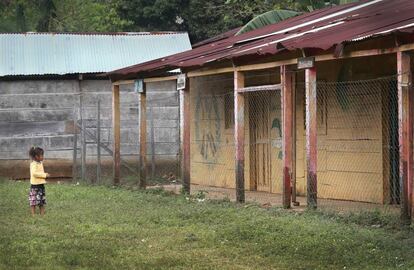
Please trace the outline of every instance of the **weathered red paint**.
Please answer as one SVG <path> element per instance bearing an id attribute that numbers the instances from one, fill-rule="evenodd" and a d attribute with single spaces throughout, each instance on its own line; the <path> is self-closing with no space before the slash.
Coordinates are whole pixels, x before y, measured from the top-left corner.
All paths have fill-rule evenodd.
<path id="1" fill-rule="evenodd" d="M 120 182 L 120 166 L 121 162 L 120 157 L 120 98 L 120 94 L 119 85 L 113 85 L 112 90 L 112 110 L 113 116 L 112 114 L 113 136 L 113 143 L 114 147 L 113 152 L 113 184 L 117 186 Z"/>
<path id="2" fill-rule="evenodd" d="M 286 66 L 282 66 L 280 72 L 281 70 L 281 84 L 282 88 L 281 95 L 282 112 L 283 138 L 282 150 L 283 154 L 283 162 L 284 166 L 283 173 L 282 193 L 283 201 L 283 207 L 287 208 L 291 208 L 292 186 L 292 170 L 293 144 L 293 117 L 294 113 L 293 102 L 294 73 L 289 71 Z"/>
<path id="3" fill-rule="evenodd" d="M 144 89 L 143 93 L 140 93 L 139 104 L 139 117 L 140 131 L 139 135 L 140 141 L 140 177 L 139 186 L 142 190 L 146 188 L 147 166 L 147 129 L 146 102 L 146 86 L 144 82 Z"/>
<path id="4" fill-rule="evenodd" d="M 185 89 L 180 90 L 180 118 L 181 120 L 180 125 L 181 133 L 180 131 L 181 141 L 181 173 L 183 184 L 183 189 L 185 193 L 190 193 L 191 180 L 190 179 L 190 170 L 191 162 L 190 155 L 191 151 L 190 144 L 191 146 L 190 137 L 190 79 L 186 77 L 186 84 Z"/>
<path id="5" fill-rule="evenodd" d="M 236 90 L 244 87 L 244 73 L 236 71 L 234 74 L 234 99 L 235 135 L 235 141 L 236 151 L 235 155 L 236 161 L 235 165 L 236 187 L 236 200 L 241 203 L 245 202 L 244 181 L 245 183 L 244 174 L 244 160 L 245 162 L 244 151 L 245 138 L 244 129 L 244 95 Z"/>
<path id="6" fill-rule="evenodd" d="M 411 63 L 410 54 L 403 52 L 397 52 L 397 59 L 398 81 L 398 106 L 399 128 L 400 161 L 400 172 L 401 194 L 401 217 L 404 222 L 411 223 L 412 211 L 413 166 L 413 99 L 411 69 Z"/>
<path id="7" fill-rule="evenodd" d="M 305 71 L 306 91 L 306 151 L 307 173 L 307 203 L 309 208 L 317 208 L 317 99 L 316 76 L 316 68 L 312 68 Z"/>

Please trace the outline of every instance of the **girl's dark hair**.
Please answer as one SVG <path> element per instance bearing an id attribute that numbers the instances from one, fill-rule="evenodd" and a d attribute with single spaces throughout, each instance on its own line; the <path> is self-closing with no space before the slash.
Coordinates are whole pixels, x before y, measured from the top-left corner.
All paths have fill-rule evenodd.
<path id="1" fill-rule="evenodd" d="M 31 159 L 35 159 L 36 156 L 39 156 L 44 154 L 44 150 L 43 149 L 39 147 L 34 147 L 33 145 L 29 151 L 29 155 Z"/>

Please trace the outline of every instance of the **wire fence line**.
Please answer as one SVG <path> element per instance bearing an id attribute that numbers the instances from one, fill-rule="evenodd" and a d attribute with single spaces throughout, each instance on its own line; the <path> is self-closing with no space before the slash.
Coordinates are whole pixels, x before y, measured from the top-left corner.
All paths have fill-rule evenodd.
<path id="1" fill-rule="evenodd" d="M 316 81 L 317 155 L 317 187 L 318 207 L 323 210 L 348 211 L 384 210 L 390 213 L 398 212 L 398 208 L 401 201 L 401 186 L 399 175 L 398 85 L 397 81 L 398 75 L 363 80 L 339 82 Z M 199 186 L 215 188 L 227 188 L 234 191 L 235 182 L 234 95 L 233 75 L 229 74 L 192 79 L 190 92 L 191 116 L 191 183 Z M 282 205 L 283 154 L 283 116 L 280 90 L 248 92 L 243 94 L 245 98 L 244 111 L 244 159 L 245 190 L 266 192 L 274 205 Z M 149 184 L 168 184 L 180 182 L 181 153 L 179 147 L 179 119 L 161 123 L 153 111 L 150 105 L 147 109 L 147 175 Z M 293 156 L 292 187 L 295 204 L 306 205 L 307 187 L 306 133 L 306 99 L 305 90 L 307 85 L 298 79 L 295 84 L 294 98 L 293 135 L 294 147 Z M 139 179 L 139 146 L 138 121 L 129 139 L 130 145 L 134 145 L 134 152 L 121 154 L 125 170 L 122 184 L 136 184 Z M 272 72 L 246 74 L 246 87 L 278 84 L 281 80 Z M 112 135 L 111 125 L 106 125 L 102 119 L 100 133 L 103 152 L 110 153 L 107 162 L 104 157 L 101 161 L 111 163 Z M 96 144 L 97 120 L 84 118 L 86 141 L 92 140 L 91 144 Z M 169 134 L 161 134 L 163 125 L 170 130 L 175 130 L 174 140 L 162 140 Z M 92 179 L 97 169 L 95 165 L 86 168 L 87 178 Z M 164 144 L 165 148 L 174 148 L 174 154 L 163 152 L 154 143 Z M 170 97 L 155 96 L 151 101 L 163 103 L 169 101 Z M 103 168 L 102 177 L 110 179 L 112 167 L 106 175 Z M 77 151 L 77 160 L 81 155 L 81 151 Z M 138 107 L 132 104 L 130 108 Z M 78 129 L 77 137 L 81 135 Z"/>
<path id="2" fill-rule="evenodd" d="M 113 139 L 112 116 L 112 106 L 102 106 L 100 101 L 96 99 L 96 104 L 82 107 L 74 106 L 74 117 L 76 125 L 73 142 L 73 173 L 75 181 L 83 181 L 98 184 L 111 184 L 113 172 Z M 165 113 L 157 107 L 158 103 L 168 104 L 171 100 L 170 96 L 148 98 L 147 119 L 147 171 L 150 184 L 173 183 L 179 178 L 180 169 L 179 144 L 179 130 L 178 105 L 169 105 L 173 115 L 168 115 L 168 109 Z M 120 126 L 121 130 L 121 184 L 138 184 L 140 175 L 139 168 L 139 106 L 134 103 L 121 104 L 121 110 L 125 111 L 121 116 Z M 98 179 L 99 171 L 101 171 L 101 177 Z"/>
<path id="3" fill-rule="evenodd" d="M 316 81 L 317 95 L 317 185 L 318 207 L 322 209 L 340 211 L 361 211 L 379 209 L 392 213 L 398 212 L 401 190 L 399 175 L 398 108 L 398 92 L 397 75 L 364 80 L 340 82 Z M 211 76 L 206 84 L 204 80 L 196 81 L 191 100 L 193 107 L 192 111 L 191 158 L 191 180 L 194 184 L 235 189 L 234 90 L 231 78 L 216 77 Z M 267 192 L 274 195 L 274 204 L 282 204 L 281 198 L 283 170 L 283 158 L 282 147 L 284 134 L 283 129 L 281 99 L 280 90 L 245 93 L 244 118 L 245 131 L 244 146 L 245 167 L 244 172 L 246 190 Z M 306 104 L 305 92 L 306 84 L 297 81 L 295 91 L 294 130 L 294 164 L 292 188 L 300 204 L 306 204 L 307 187 L 306 140 Z M 245 76 L 248 86 L 277 83 L 279 79 L 272 75 Z"/>

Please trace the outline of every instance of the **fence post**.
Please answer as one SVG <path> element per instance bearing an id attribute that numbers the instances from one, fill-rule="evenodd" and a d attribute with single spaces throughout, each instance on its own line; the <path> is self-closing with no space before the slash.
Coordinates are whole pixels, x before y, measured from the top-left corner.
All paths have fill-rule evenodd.
<path id="1" fill-rule="evenodd" d="M 113 184 L 117 186 L 120 182 L 120 163 L 121 165 L 120 158 L 120 89 L 119 85 L 112 85 L 112 115 L 113 137 Z"/>
<path id="2" fill-rule="evenodd" d="M 97 126 L 96 124 L 97 130 L 96 129 L 97 135 L 97 177 L 96 182 L 100 184 L 101 182 L 101 151 L 100 147 L 101 143 L 101 137 L 100 118 L 100 110 L 101 112 L 100 105 L 100 100 L 98 100 L 97 107 Z"/>
<path id="3" fill-rule="evenodd" d="M 305 70 L 306 98 L 306 151 L 307 173 L 307 204 L 309 208 L 317 208 L 317 90 L 316 79 L 317 77 L 316 68 L 311 68 Z"/>
<path id="4" fill-rule="evenodd" d="M 409 224 L 411 223 L 412 212 L 413 164 L 413 97 L 412 89 L 411 66 L 411 61 L 409 53 L 405 52 L 397 52 L 398 87 L 398 107 L 399 129 L 400 164 L 401 201 L 401 218 L 404 223 Z"/>
<path id="5" fill-rule="evenodd" d="M 147 166 L 147 130 L 146 104 L 146 85 L 147 84 L 143 83 L 143 90 L 140 94 L 139 97 L 139 118 L 140 130 L 139 134 L 140 142 L 140 175 L 139 186 L 142 190 L 146 188 Z"/>
<path id="6" fill-rule="evenodd" d="M 154 126 L 153 107 L 151 107 L 153 106 L 149 107 L 151 111 L 151 120 L 150 118 L 151 124 L 151 128 L 150 132 L 151 140 L 151 178 L 155 179 L 155 167 L 156 169 L 155 162 L 155 139 Z"/>
<path id="7" fill-rule="evenodd" d="M 81 85 L 81 80 L 82 82 L 83 76 L 79 74 L 78 81 L 78 88 L 80 97 L 79 100 L 79 110 L 81 125 L 81 146 L 81 178 L 82 182 L 85 182 L 86 178 L 86 145 L 85 130 L 85 126 L 83 118 L 83 93 Z"/>
<path id="8" fill-rule="evenodd" d="M 282 89 L 281 93 L 282 115 L 283 135 L 282 139 L 283 141 L 282 145 L 283 155 L 283 181 L 282 185 L 283 205 L 284 208 L 291 208 L 292 188 L 292 172 L 293 168 L 292 164 L 293 150 L 293 117 L 294 113 L 293 102 L 293 90 L 294 73 L 288 70 L 288 67 L 282 65 L 280 69 L 281 77 L 281 81 Z"/>
<path id="9" fill-rule="evenodd" d="M 72 174 L 72 182 L 75 182 L 77 179 L 77 149 L 78 151 L 77 140 L 78 136 L 77 135 L 78 125 L 77 127 L 77 122 L 78 116 L 77 118 L 77 113 L 76 104 L 74 110 L 73 115 L 73 119 L 74 123 L 73 130 L 73 155 Z"/>
<path id="10" fill-rule="evenodd" d="M 181 152 L 181 175 L 183 183 L 183 189 L 185 193 L 190 194 L 191 177 L 190 173 L 191 159 L 190 155 L 191 151 L 190 130 L 191 117 L 190 104 L 190 80 L 187 76 L 185 79 L 185 88 L 180 90 L 180 136 L 181 146 L 180 144 Z"/>
<path id="11" fill-rule="evenodd" d="M 235 156 L 236 162 L 235 166 L 236 186 L 236 198 L 237 202 L 241 203 L 245 203 L 244 170 L 244 165 L 245 161 L 244 154 L 245 135 L 244 118 L 244 110 L 245 102 L 243 93 L 239 93 L 237 90 L 244 87 L 245 81 L 244 73 L 235 70 L 234 75 L 234 103 L 235 131 L 234 135 L 235 139 Z"/>

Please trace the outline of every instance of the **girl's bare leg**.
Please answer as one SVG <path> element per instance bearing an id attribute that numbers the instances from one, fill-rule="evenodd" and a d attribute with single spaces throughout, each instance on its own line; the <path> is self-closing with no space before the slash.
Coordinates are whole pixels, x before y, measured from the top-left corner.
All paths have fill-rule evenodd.
<path id="1" fill-rule="evenodd" d="M 42 217 L 45 213 L 45 207 L 43 206 L 39 206 L 40 211 L 40 215 L 42 215 Z"/>
<path id="2" fill-rule="evenodd" d="M 31 212 L 32 216 L 35 216 L 35 206 L 31 206 L 30 209 L 31 207 Z"/>

